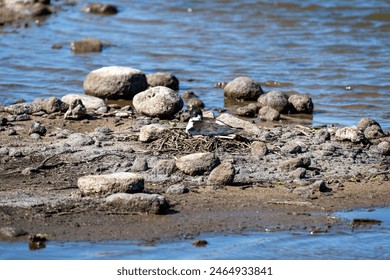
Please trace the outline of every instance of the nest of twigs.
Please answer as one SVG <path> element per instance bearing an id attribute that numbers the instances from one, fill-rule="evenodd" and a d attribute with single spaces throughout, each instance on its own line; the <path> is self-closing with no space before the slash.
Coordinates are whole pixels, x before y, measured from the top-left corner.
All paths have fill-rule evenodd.
<path id="1" fill-rule="evenodd" d="M 150 143 L 150 148 L 156 151 L 169 152 L 191 153 L 200 152 L 223 152 L 234 153 L 239 152 L 241 153 L 250 150 L 250 140 L 238 135 L 233 138 L 223 137 L 214 137 L 210 136 L 192 137 L 180 129 L 172 129 L 163 133 L 162 133 L 160 138 Z"/>

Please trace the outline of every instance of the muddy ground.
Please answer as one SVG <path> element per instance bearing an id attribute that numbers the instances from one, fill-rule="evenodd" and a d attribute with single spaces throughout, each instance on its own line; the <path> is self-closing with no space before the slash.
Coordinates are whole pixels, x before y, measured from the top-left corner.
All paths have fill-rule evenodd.
<path id="1" fill-rule="evenodd" d="M 209 173 L 195 176 L 186 175 L 176 168 L 170 176 L 156 176 L 155 169 L 160 159 L 173 159 L 196 151 L 180 146 L 166 146 L 167 141 L 146 143 L 137 140 L 141 126 L 156 120 L 134 116 L 118 118 L 115 114 L 97 115 L 78 121 L 64 120 L 62 114 L 46 115 L 38 114 L 22 120 L 9 121 L 0 129 L 0 228 L 11 228 L 24 231 L 28 234 L 19 236 L 7 236 L 11 234 L 0 234 L 0 241 L 14 241 L 27 240 L 29 234 L 46 233 L 49 240 L 68 240 L 72 241 L 133 239 L 150 241 L 180 238 L 192 238 L 202 232 L 228 232 L 301 229 L 324 231 L 338 225 L 348 226 L 348 222 L 335 219 L 330 213 L 353 208 L 385 206 L 390 204 L 389 156 L 378 153 L 374 143 L 352 143 L 348 141 L 336 141 L 333 137 L 319 141 L 317 131 L 324 128 L 303 127 L 284 123 L 257 123 L 264 133 L 232 143 L 222 142 L 217 148 L 201 146 L 196 149 L 211 149 L 222 160 L 232 162 L 236 170 L 234 182 L 227 186 L 211 187 L 206 184 Z M 145 192 L 162 194 L 169 202 L 170 208 L 165 214 L 161 215 L 123 211 L 111 208 L 104 203 L 104 196 L 83 196 L 78 189 L 77 180 L 83 175 L 116 173 L 121 171 L 136 172 L 145 177 Z M 301 175 L 295 170 L 286 170 L 282 167 L 284 162 L 298 157 L 310 157 L 312 162 Z M 267 144 L 268 152 L 260 157 L 251 155 L 250 143 L 259 139 Z M 43 136 L 29 135 L 32 122 L 40 122 L 48 130 Z M 167 187 L 178 183 L 186 186 L 190 192 L 181 194 L 167 193 Z M 174 130 L 184 130 L 185 122 L 156 121 Z M 145 160 L 148 167 L 139 169 L 133 165 L 140 158 Z M 317 189 L 311 184 L 321 179 L 327 188 Z M 389 141 L 388 132 L 381 141 Z M 3 113 L 10 120 L 11 116 Z"/>

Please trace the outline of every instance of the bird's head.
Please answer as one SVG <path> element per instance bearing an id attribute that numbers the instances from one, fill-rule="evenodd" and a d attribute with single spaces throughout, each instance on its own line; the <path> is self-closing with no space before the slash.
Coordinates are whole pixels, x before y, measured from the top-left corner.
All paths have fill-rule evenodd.
<path id="1" fill-rule="evenodd" d="M 201 121 L 203 119 L 203 115 L 201 110 L 199 109 L 192 109 L 190 112 L 190 120 L 195 121 Z"/>

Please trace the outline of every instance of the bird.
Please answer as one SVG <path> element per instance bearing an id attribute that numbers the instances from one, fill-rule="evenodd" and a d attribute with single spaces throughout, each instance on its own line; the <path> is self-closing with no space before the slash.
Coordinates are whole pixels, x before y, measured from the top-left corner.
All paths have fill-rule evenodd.
<path id="1" fill-rule="evenodd" d="M 192 109 L 190 112 L 190 117 L 187 125 L 185 131 L 192 136 L 225 136 L 233 134 L 238 130 L 231 127 L 217 120 L 209 118 L 204 118 L 201 109 Z"/>

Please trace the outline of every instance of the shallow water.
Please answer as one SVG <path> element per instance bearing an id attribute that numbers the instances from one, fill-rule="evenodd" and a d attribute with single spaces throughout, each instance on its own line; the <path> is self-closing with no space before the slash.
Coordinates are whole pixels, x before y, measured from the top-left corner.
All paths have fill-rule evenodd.
<path id="1" fill-rule="evenodd" d="M 381 220 L 381 225 L 361 226 L 351 229 L 345 227 L 332 229 L 326 233 L 311 234 L 306 231 L 253 232 L 242 234 L 204 234 L 196 238 L 208 240 L 208 245 L 204 247 L 194 247 L 192 243 L 193 239 L 186 239 L 170 242 L 159 242 L 152 244 L 148 244 L 132 241 L 73 242 L 62 242 L 48 241 L 45 249 L 35 250 L 29 250 L 27 243 L 0 243 L 0 259 L 85 259 L 89 260 L 150 259 L 242 259 L 250 260 L 263 259 L 349 259 L 390 260 L 390 208 L 379 208 L 375 209 L 366 209 L 347 212 L 333 213 L 332 216 L 350 220 L 354 218 L 367 218 Z"/>
<path id="2" fill-rule="evenodd" d="M 124 0 L 111 0 L 110 3 L 118 5 L 121 12 L 113 16 L 103 16 L 80 13 L 81 9 L 87 1 L 77 1 L 77 5 L 62 6 L 62 10 L 40 22 L 39 26 L 33 23 L 27 28 L 0 27 L 0 103 L 9 104 L 20 98 L 30 101 L 39 98 L 82 92 L 83 79 L 90 71 L 104 66 L 121 65 L 139 69 L 146 73 L 164 71 L 174 73 L 180 79 L 180 92 L 191 89 L 200 96 L 209 108 L 220 108 L 224 106 L 223 90 L 212 87 L 216 82 L 229 81 L 238 76 L 248 76 L 260 82 L 275 81 L 279 84 L 275 87 L 267 83 L 262 87 L 266 91 L 277 89 L 289 93 L 309 94 L 313 99 L 315 106 L 312 125 L 329 124 L 354 125 L 364 116 L 375 118 L 386 129 L 390 129 L 390 66 L 390 2 L 377 0 L 327 1 L 307 1 L 287 0 L 279 3 L 272 0 L 216 1 L 138 1 L 130 3 Z M 100 53 L 74 54 L 70 51 L 70 42 L 85 37 L 95 37 L 112 44 Z M 54 43 L 63 46 L 60 50 L 50 48 Z M 52 1 L 55 6 L 64 2 Z"/>

